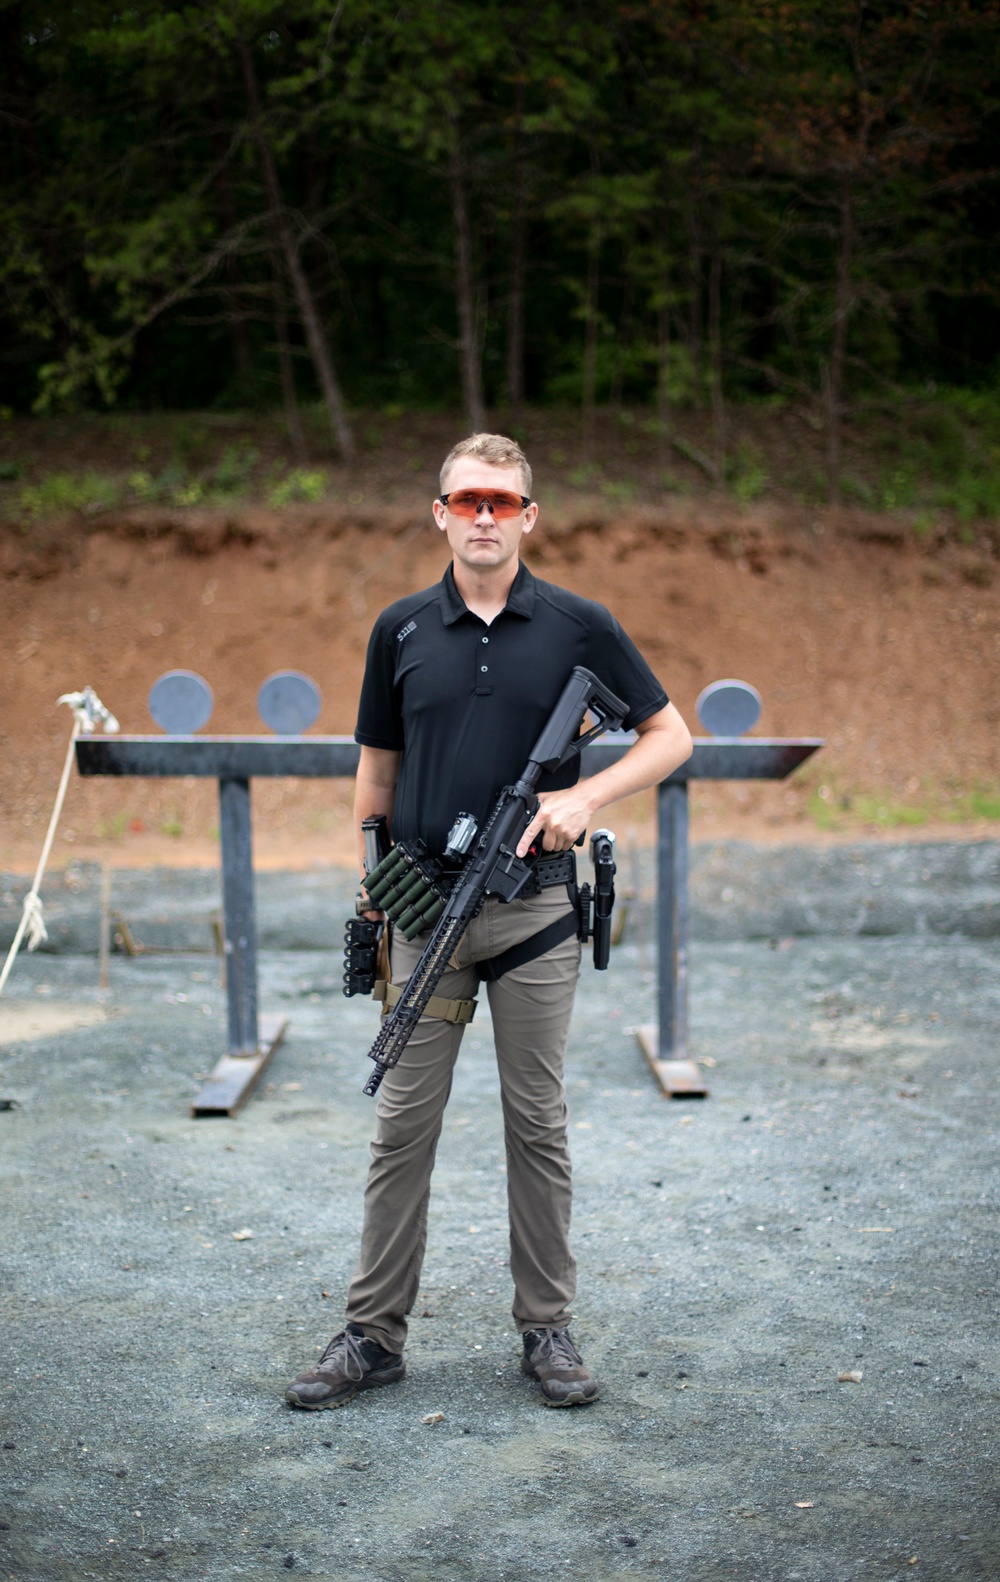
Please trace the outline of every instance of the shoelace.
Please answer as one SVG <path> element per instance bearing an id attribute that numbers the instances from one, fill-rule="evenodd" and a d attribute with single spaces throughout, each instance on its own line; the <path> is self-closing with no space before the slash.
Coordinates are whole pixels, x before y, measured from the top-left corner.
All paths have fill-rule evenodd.
<path id="1" fill-rule="evenodd" d="M 545 1329 L 536 1332 L 541 1336 L 541 1356 L 538 1360 L 547 1363 L 554 1368 L 567 1368 L 582 1364 L 582 1358 L 571 1341 L 568 1329 Z"/>
<path id="2" fill-rule="evenodd" d="M 324 1364 L 335 1360 L 337 1366 L 347 1379 L 358 1382 L 364 1377 L 367 1367 L 361 1348 L 361 1340 L 344 1330 L 332 1340 L 322 1354 L 317 1367 L 322 1368 Z"/>

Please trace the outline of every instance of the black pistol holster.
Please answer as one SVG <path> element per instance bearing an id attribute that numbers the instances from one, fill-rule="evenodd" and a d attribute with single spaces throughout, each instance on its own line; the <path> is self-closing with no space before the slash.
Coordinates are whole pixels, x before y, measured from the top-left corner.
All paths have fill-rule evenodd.
<path id="1" fill-rule="evenodd" d="M 579 938 L 584 945 L 592 935 L 593 941 L 593 962 L 596 970 L 606 970 L 609 963 L 612 929 L 612 916 L 615 899 L 614 878 L 616 872 L 615 853 L 615 836 L 610 830 L 602 829 L 595 832 L 590 841 L 590 849 L 594 870 L 594 884 L 585 883 L 579 890 L 578 907 L 580 922 Z"/>

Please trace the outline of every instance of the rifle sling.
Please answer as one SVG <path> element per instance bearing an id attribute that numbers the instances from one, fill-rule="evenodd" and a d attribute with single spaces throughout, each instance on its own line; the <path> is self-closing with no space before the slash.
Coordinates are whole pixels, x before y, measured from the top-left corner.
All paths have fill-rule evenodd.
<path id="1" fill-rule="evenodd" d="M 568 938 L 578 933 L 579 919 L 575 908 L 530 937 L 496 956 L 474 964 L 481 981 L 495 982 L 507 973 L 540 957 Z M 465 1025 L 473 1020 L 477 1003 L 476 999 L 456 1000 L 437 995 L 431 997 L 422 1013 L 423 1017 L 439 1019 L 458 1025 Z M 376 980 L 372 995 L 375 1000 L 383 1002 L 383 1016 L 392 1010 L 402 996 L 405 986 L 397 986 L 384 980 Z"/>
<path id="2" fill-rule="evenodd" d="M 579 931 L 579 916 L 575 908 L 532 936 L 494 957 L 474 964 L 477 972 L 482 981 L 496 981 L 507 973 L 538 958 Z"/>

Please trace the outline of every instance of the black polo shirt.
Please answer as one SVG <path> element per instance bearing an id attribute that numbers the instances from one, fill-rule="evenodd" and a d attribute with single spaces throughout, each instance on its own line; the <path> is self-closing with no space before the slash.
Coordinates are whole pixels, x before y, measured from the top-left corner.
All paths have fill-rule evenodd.
<path id="1" fill-rule="evenodd" d="M 481 827 L 503 786 L 518 777 L 575 664 L 589 668 L 629 705 L 625 725 L 631 729 L 667 705 L 667 696 L 638 650 L 604 606 L 537 579 L 521 564 L 503 612 L 489 625 L 467 608 L 456 587 L 451 565 L 438 585 L 392 603 L 378 618 L 370 639 L 355 738 L 361 745 L 402 752 L 392 825 L 393 839 L 423 838 L 432 854 L 440 855 L 453 820 L 460 811 L 473 813 Z M 580 772 L 578 757 L 557 772 L 543 776 L 538 790 L 562 789 L 575 783 Z"/>

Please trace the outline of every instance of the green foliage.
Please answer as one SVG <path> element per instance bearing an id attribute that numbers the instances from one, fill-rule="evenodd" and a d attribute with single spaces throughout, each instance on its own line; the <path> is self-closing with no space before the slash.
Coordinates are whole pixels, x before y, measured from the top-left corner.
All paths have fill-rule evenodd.
<path id="1" fill-rule="evenodd" d="M 78 512 L 89 515 L 116 505 L 121 498 L 121 486 L 116 480 L 93 471 L 81 474 L 57 473 L 47 474 L 36 484 L 29 484 L 22 487 L 19 498 L 20 514 L 28 520 L 56 517 L 71 512 Z"/>
<path id="2" fill-rule="evenodd" d="M 1000 519 L 1000 388 L 996 384 L 974 390 L 947 388 L 935 391 L 932 402 L 924 400 L 900 445 L 901 462 L 883 482 L 875 502 L 887 509 L 912 506 L 925 499 L 941 510 L 954 512 L 963 528 L 982 518 Z"/>
<path id="3" fill-rule="evenodd" d="M 764 457 L 757 446 L 748 440 L 741 440 L 730 459 L 726 472 L 726 480 L 736 499 L 743 504 L 749 504 L 761 497 L 767 487 L 768 476 Z"/>
<path id="4" fill-rule="evenodd" d="M 50 0 L 43 28 L 24 7 L 0 7 L 9 114 L 0 122 L 0 180 L 5 224 L 0 273 L 0 402 L 21 412 L 57 413 L 94 405 L 200 410 L 276 406 L 282 395 L 277 344 L 290 346 L 300 398 L 319 394 L 301 303 L 275 224 L 280 211 L 351 404 L 391 412 L 458 405 L 456 169 L 466 186 L 475 342 L 490 405 L 504 405 L 513 357 L 532 403 L 575 401 L 707 407 L 714 378 L 728 400 L 776 398 L 814 407 L 832 378 L 839 404 L 940 382 L 942 413 L 876 477 L 853 481 L 873 504 L 908 510 L 928 494 L 966 523 L 998 512 L 995 386 L 989 382 L 1000 353 L 993 179 L 999 156 L 994 3 L 858 8 L 854 0 L 733 0 L 727 4 L 543 0 L 414 0 L 404 8 L 313 0 L 215 0 L 113 10 L 95 0 Z M 240 492 L 249 473 L 234 460 L 226 477 L 200 477 L 205 447 L 197 435 L 177 445 L 186 493 Z M 736 496 L 753 500 L 767 484 L 758 460 L 738 454 L 727 465 Z M 517 258 L 523 258 L 523 347 L 516 342 Z M 260 130 L 249 99 L 247 63 L 260 91 Z M 260 140 L 273 157 L 278 199 L 269 188 Z"/>
<path id="5" fill-rule="evenodd" d="M 282 477 L 275 479 L 266 489 L 266 498 L 269 505 L 279 507 L 298 502 L 307 503 L 316 503 L 324 497 L 327 482 L 326 475 L 321 469 L 292 468 Z"/>
<path id="6" fill-rule="evenodd" d="M 876 503 L 882 509 L 888 511 L 911 508 L 917 502 L 918 484 L 913 470 L 902 467 L 894 469 L 883 481 Z"/>
<path id="7" fill-rule="evenodd" d="M 211 493 L 224 498 L 237 496 L 245 490 L 253 470 L 259 459 L 259 453 L 253 446 L 233 445 L 227 447 L 214 470 L 211 481 Z"/>

